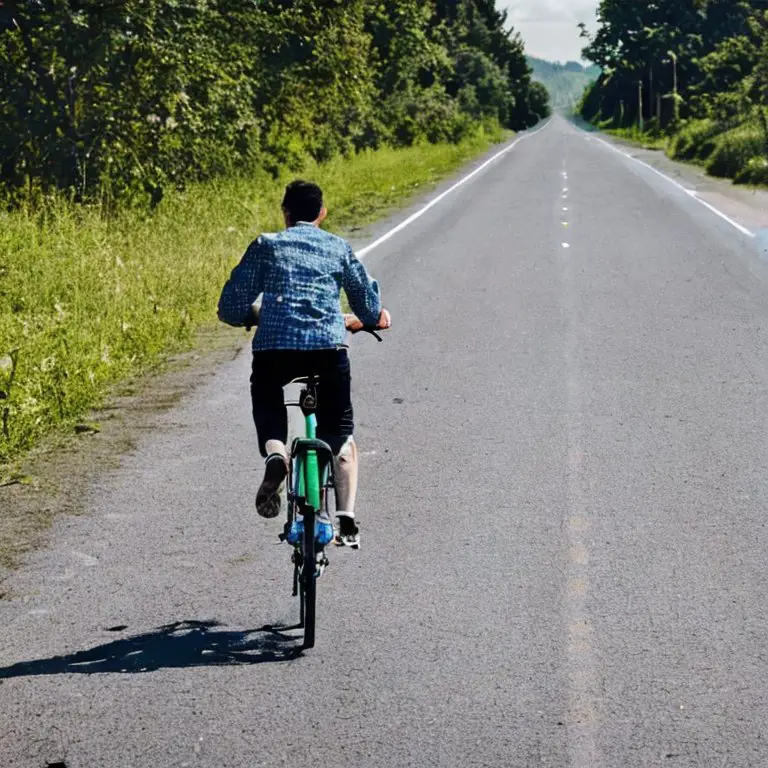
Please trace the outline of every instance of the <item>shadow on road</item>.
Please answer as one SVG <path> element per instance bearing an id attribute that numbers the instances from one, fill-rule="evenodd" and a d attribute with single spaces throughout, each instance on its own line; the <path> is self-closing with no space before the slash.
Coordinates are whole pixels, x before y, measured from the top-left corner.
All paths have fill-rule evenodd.
<path id="1" fill-rule="evenodd" d="M 288 661 L 302 655 L 301 639 L 285 633 L 298 627 L 266 626 L 253 630 L 237 631 L 225 630 L 220 623 L 213 621 L 183 621 L 167 625 L 146 633 L 113 641 L 94 648 L 66 655 L 18 663 L 8 667 L 0 668 L 0 679 L 30 676 L 68 674 L 139 673 L 171 668 L 185 668 L 199 666 L 240 665 Z"/>

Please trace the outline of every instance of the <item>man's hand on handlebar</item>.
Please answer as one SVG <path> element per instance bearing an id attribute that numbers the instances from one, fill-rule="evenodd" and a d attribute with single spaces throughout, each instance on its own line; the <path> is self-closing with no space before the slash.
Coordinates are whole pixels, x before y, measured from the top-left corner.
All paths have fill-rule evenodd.
<path id="1" fill-rule="evenodd" d="M 390 328 L 392 323 L 389 311 L 383 308 L 380 313 L 377 325 L 372 329 L 368 329 L 356 315 L 352 314 L 345 314 L 344 317 L 346 330 L 355 333 L 366 330 L 385 330 Z"/>

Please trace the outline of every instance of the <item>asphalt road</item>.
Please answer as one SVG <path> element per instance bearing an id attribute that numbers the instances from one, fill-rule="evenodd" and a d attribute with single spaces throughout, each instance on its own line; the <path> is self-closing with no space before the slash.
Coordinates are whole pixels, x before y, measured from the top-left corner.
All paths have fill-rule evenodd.
<path id="1" fill-rule="evenodd" d="M 449 768 L 689 766 L 723 768 L 768 766 L 768 269 L 755 243 L 677 187 L 557 118 L 367 256 L 397 323 L 383 344 L 355 338 L 353 356 L 359 441 L 365 462 L 359 510 L 364 538 L 360 552 L 336 551 L 320 584 L 317 647 L 301 657 L 293 655 L 297 634 L 259 629 L 295 620 L 287 546 L 275 544 L 280 524 L 256 518 L 252 501 L 260 472 L 247 395 L 248 354 L 243 354 L 162 420 L 164 424 L 89 492 L 87 515 L 58 522 L 53 546 L 35 555 L 12 580 L 14 599 L 0 604 L 0 767 L 39 768 L 58 761 L 70 768 L 241 768 L 326 765 L 342 768 Z"/>

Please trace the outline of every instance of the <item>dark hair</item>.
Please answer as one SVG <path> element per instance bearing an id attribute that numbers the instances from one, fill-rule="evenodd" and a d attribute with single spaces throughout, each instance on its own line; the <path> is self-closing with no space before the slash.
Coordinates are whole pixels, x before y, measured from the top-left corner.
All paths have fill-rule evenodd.
<path id="1" fill-rule="evenodd" d="M 289 184 L 286 188 L 282 206 L 292 223 L 305 222 L 313 222 L 319 217 L 323 204 L 323 196 L 320 187 L 313 183 L 301 180 L 296 180 Z"/>

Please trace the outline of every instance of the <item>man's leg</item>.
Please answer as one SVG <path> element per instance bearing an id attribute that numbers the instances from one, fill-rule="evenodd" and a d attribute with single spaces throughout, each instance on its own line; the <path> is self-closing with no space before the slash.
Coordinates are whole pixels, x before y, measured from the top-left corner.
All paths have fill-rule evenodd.
<path id="1" fill-rule="evenodd" d="M 274 518 L 280 513 L 280 489 L 287 474 L 287 414 L 283 396 L 283 380 L 281 368 L 281 356 L 279 352 L 255 352 L 253 359 L 253 370 L 251 378 L 251 391 L 254 422 L 257 430 L 261 455 L 267 458 L 264 477 L 256 496 L 256 507 L 259 515 L 266 518 Z"/>
<path id="2" fill-rule="evenodd" d="M 334 473 L 337 513 L 339 524 L 339 530 L 335 543 L 340 546 L 348 546 L 354 549 L 359 549 L 360 543 L 359 529 L 355 516 L 355 505 L 358 482 L 358 450 L 354 439 L 350 436 L 346 440 L 338 454 L 334 459 Z"/>
<path id="3" fill-rule="evenodd" d="M 339 452 L 334 458 L 334 470 L 336 503 L 337 513 L 353 517 L 357 491 L 358 479 L 358 451 L 354 438 L 350 436 L 346 439 Z"/>
<path id="4" fill-rule="evenodd" d="M 318 436 L 328 443 L 334 453 L 334 479 L 336 498 L 336 514 L 339 520 L 339 533 L 335 543 L 359 548 L 359 532 L 355 517 L 355 505 L 358 483 L 358 450 L 353 438 L 354 422 L 351 400 L 351 380 L 349 360 L 346 350 L 338 350 L 325 356 L 318 392 Z"/>

